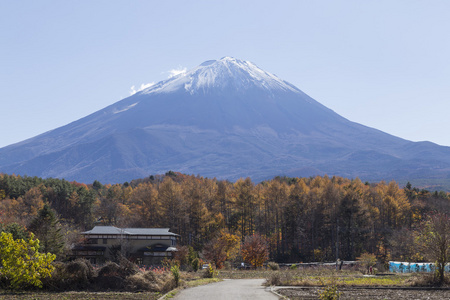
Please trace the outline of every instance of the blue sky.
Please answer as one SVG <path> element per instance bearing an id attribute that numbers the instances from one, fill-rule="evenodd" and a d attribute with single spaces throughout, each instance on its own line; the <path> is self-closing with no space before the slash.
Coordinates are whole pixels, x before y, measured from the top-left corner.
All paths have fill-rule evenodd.
<path id="1" fill-rule="evenodd" d="M 450 145 L 450 58 L 450 1 L 415 0 L 377 1 L 216 1 L 212 0 L 202 1 L 16 1 L 0 0 L 0 100 L 1 106 L 0 147 L 15 143 L 74 121 L 130 95 L 130 87 L 166 79 L 173 70 L 190 69 L 207 60 L 228 56 L 251 61 L 260 67 L 295 85 L 318 101 L 350 120 L 414 141 L 428 140 L 443 145 Z"/>

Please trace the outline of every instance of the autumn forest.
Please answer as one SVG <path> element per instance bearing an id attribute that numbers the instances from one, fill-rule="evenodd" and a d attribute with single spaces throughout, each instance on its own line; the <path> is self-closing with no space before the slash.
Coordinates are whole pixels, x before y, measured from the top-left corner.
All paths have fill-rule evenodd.
<path id="1" fill-rule="evenodd" d="M 231 182 L 178 173 L 170 171 L 164 175 L 157 175 L 121 184 L 105 185 L 97 181 L 89 185 L 62 180 L 0 174 L 0 226 L 14 223 L 27 227 L 47 203 L 58 217 L 65 236 L 67 247 L 79 237 L 79 232 L 90 229 L 95 225 L 112 225 L 120 227 L 165 227 L 180 235 L 179 244 L 192 246 L 195 250 L 200 251 L 224 229 L 242 239 L 257 232 L 268 240 L 271 260 L 281 262 L 334 261 L 337 254 L 341 260 L 354 260 L 363 253 L 373 253 L 382 261 L 393 259 L 405 260 L 420 259 L 407 233 L 414 229 L 427 214 L 436 211 L 450 211 L 449 194 L 444 192 L 431 192 L 415 188 L 408 184 L 403 189 L 395 182 L 364 183 L 357 179 L 352 180 L 340 177 L 325 177 L 295 178 L 279 177 L 256 184 L 248 178 Z"/>

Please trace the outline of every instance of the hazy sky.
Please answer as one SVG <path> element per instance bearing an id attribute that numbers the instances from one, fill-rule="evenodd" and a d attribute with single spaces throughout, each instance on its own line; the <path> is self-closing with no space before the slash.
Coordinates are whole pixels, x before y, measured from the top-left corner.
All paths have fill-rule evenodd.
<path id="1" fill-rule="evenodd" d="M 331 1 L 212 1 L 112 1 L 18 1 L 0 0 L 0 100 L 1 106 L 0 147 L 15 143 L 74 121 L 130 95 L 131 87 L 138 89 L 141 85 L 166 79 L 173 70 L 190 69 L 207 60 L 230 56 L 249 61 L 293 84 L 318 101 L 350 120 L 414 141 L 428 140 L 443 145 L 450 145 L 450 1 L 443 0 Z"/>

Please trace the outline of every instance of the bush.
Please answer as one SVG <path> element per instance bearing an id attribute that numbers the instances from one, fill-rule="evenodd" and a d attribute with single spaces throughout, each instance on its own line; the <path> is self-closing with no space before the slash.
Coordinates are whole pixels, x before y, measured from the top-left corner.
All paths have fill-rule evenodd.
<path id="1" fill-rule="evenodd" d="M 151 271 L 146 271 L 146 272 L 134 274 L 127 277 L 124 284 L 127 290 L 132 291 L 145 291 L 160 292 L 161 288 L 158 284 L 157 280 L 153 272 Z"/>
<path id="2" fill-rule="evenodd" d="M 171 272 L 174 278 L 176 288 L 177 287 L 178 287 L 180 279 L 180 271 L 178 266 L 176 265 L 175 265 L 171 267 Z"/>
<path id="3" fill-rule="evenodd" d="M 369 268 L 377 263 L 377 259 L 375 255 L 371 253 L 365 253 L 367 252 L 363 253 L 362 253 L 360 257 L 357 257 L 357 259 L 361 264 L 364 268 L 364 272 L 367 272 L 368 275 L 369 271 Z"/>
<path id="4" fill-rule="evenodd" d="M 319 293 L 319 299 L 324 300 L 338 300 L 340 297 L 341 293 L 339 291 L 338 293 L 337 286 L 335 285 L 332 285 L 325 287 L 325 289 L 320 292 Z"/>
<path id="5" fill-rule="evenodd" d="M 44 286 L 50 290 L 62 291 L 75 290 L 90 290 L 105 291 L 110 290 L 147 291 L 165 293 L 175 288 L 175 281 L 170 272 L 159 268 L 157 272 L 150 271 L 142 272 L 132 263 L 127 260 L 122 261 L 118 264 L 113 262 L 108 262 L 104 265 L 96 272 L 88 260 L 82 259 L 66 263 L 59 262 L 54 264 L 54 271 L 51 278 L 47 278 L 44 282 Z"/>
<path id="6" fill-rule="evenodd" d="M 125 279 L 130 276 L 135 275 L 139 271 L 136 265 L 124 258 L 119 258 L 119 264 L 112 262 L 107 262 L 103 267 L 99 269 L 97 278 L 96 283 L 98 288 L 102 289 L 115 290 L 124 288 L 126 284 Z"/>
<path id="7" fill-rule="evenodd" d="M 117 263 L 109 261 L 98 270 L 98 277 L 113 276 L 119 276 L 120 270 L 121 269 L 119 265 Z"/>
<path id="8" fill-rule="evenodd" d="M 92 264 L 88 260 L 84 259 L 78 259 L 67 264 L 65 272 L 67 272 L 69 279 L 70 284 L 74 284 L 80 288 L 84 288 L 88 285 L 95 275 L 95 273 Z"/>
<path id="9" fill-rule="evenodd" d="M 147 272 L 143 273 L 140 273 L 132 275 L 126 278 L 124 285 L 125 285 L 126 290 L 133 291 L 154 291 L 153 285 L 154 277 L 149 280 L 148 280 L 145 275 Z"/>
<path id="10" fill-rule="evenodd" d="M 111 290 L 115 290 L 124 288 L 125 284 L 125 279 L 130 276 L 136 273 L 131 270 L 126 262 L 122 265 L 120 265 L 110 261 L 108 262 L 102 267 L 98 270 L 98 274 L 96 282 L 97 288 L 104 290 L 104 289 Z"/>
<path id="11" fill-rule="evenodd" d="M 54 270 L 51 277 L 46 279 L 44 283 L 45 288 L 52 290 L 65 290 L 84 289 L 90 286 L 94 277 L 95 277 L 95 272 L 90 262 L 84 259 L 79 259 L 66 263 L 54 263 Z"/>
<path id="12" fill-rule="evenodd" d="M 270 286 L 281 286 L 282 284 L 281 278 L 281 274 L 278 272 L 270 275 L 268 279 L 266 279 L 265 285 Z"/>
<path id="13" fill-rule="evenodd" d="M 270 262 L 269 261 L 268 266 L 271 270 L 278 270 L 280 269 L 279 265 L 275 262 Z"/>
<path id="14" fill-rule="evenodd" d="M 224 269 L 227 270 L 231 270 L 232 268 L 232 264 L 230 263 L 232 262 L 226 261 L 224 263 Z"/>
<path id="15" fill-rule="evenodd" d="M 135 292 L 140 291 L 149 291 L 154 292 L 165 293 L 171 290 L 175 287 L 174 281 L 171 275 L 167 272 L 160 274 L 156 274 L 151 271 L 147 271 L 128 276 L 125 281 L 124 284 L 126 290 Z"/>
<path id="16" fill-rule="evenodd" d="M 119 261 L 120 271 L 122 276 L 128 276 L 133 275 L 139 272 L 139 270 L 138 266 L 134 263 L 130 261 L 124 257 L 121 257 Z"/>
<path id="17" fill-rule="evenodd" d="M 297 269 L 297 265 L 296 264 L 292 264 L 290 267 L 291 270 L 293 270 Z"/>
<path id="18" fill-rule="evenodd" d="M 191 263 L 193 271 L 196 272 L 197 272 L 200 267 L 200 262 L 199 258 L 194 258 Z"/>
<path id="19" fill-rule="evenodd" d="M 98 274 L 99 277 L 108 276 L 117 276 L 123 278 L 138 273 L 139 271 L 138 267 L 133 263 L 123 257 L 119 259 L 119 264 L 112 262 L 108 262 L 103 266 L 99 269 Z"/>
<path id="20" fill-rule="evenodd" d="M 218 271 L 215 270 L 212 266 L 212 264 L 209 264 L 207 268 L 206 268 L 204 273 L 203 276 L 205 278 L 214 278 L 218 275 Z"/>

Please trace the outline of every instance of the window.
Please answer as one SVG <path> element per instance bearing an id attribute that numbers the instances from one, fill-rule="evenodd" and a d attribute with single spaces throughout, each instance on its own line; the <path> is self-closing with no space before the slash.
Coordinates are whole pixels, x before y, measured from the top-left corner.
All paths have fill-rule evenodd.
<path id="1" fill-rule="evenodd" d="M 138 265 L 142 265 L 143 263 L 143 258 L 139 257 L 137 258 L 136 259 L 136 264 Z"/>
<path id="2" fill-rule="evenodd" d="M 103 238 L 102 242 L 104 243 L 102 244 L 107 244 L 107 239 L 105 238 Z"/>

